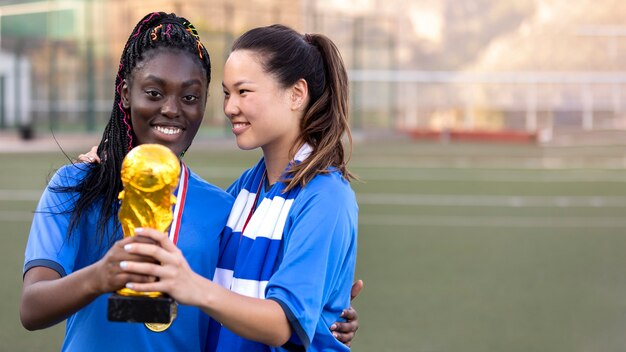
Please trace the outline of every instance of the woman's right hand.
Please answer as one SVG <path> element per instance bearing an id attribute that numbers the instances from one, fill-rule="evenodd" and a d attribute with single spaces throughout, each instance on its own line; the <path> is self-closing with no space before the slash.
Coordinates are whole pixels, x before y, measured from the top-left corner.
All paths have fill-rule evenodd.
<path id="1" fill-rule="evenodd" d="M 103 257 L 95 264 L 96 268 L 96 274 L 93 281 L 96 286 L 96 291 L 101 294 L 118 290 L 125 287 L 126 283 L 133 282 L 149 283 L 156 281 L 155 277 L 128 272 L 121 269 L 120 262 L 125 261 L 147 262 L 156 263 L 153 258 L 130 253 L 123 249 L 125 245 L 133 243 L 149 243 L 154 244 L 154 240 L 141 236 L 133 236 L 122 239 L 116 242 Z"/>
<path id="2" fill-rule="evenodd" d="M 90 151 L 84 154 L 80 154 L 78 157 L 78 161 L 80 162 L 91 163 L 100 163 L 101 161 L 97 153 L 97 146 L 93 146 Z"/>
<path id="3" fill-rule="evenodd" d="M 155 277 L 129 273 L 121 270 L 119 263 L 125 260 L 151 261 L 148 257 L 131 254 L 124 250 L 124 246 L 129 243 L 146 242 L 146 238 L 134 236 L 117 241 L 103 258 L 97 262 L 65 276 L 61 276 L 56 270 L 42 266 L 33 267 L 24 274 L 24 278 L 20 303 L 20 318 L 24 327 L 29 330 L 42 329 L 57 324 L 92 302 L 96 298 L 104 293 L 112 292 L 124 287 L 128 281 L 149 283 L 155 281 Z"/>

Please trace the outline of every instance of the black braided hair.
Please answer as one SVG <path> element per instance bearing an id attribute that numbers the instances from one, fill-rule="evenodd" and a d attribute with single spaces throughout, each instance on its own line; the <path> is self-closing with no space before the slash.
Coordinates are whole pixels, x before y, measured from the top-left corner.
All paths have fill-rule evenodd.
<path id="1" fill-rule="evenodd" d="M 97 152 L 101 160 L 101 164 L 91 164 L 83 180 L 74 187 L 57 187 L 54 191 L 71 192 L 77 194 L 76 202 L 71 212 L 70 224 L 68 230 L 68 238 L 91 206 L 99 207 L 96 234 L 101 245 L 106 234 L 107 222 L 116 215 L 119 209 L 118 195 L 123 187 L 120 174 L 123 159 L 133 146 L 134 134 L 130 118 L 130 111 L 122 106 L 121 91 L 124 80 L 130 80 L 133 69 L 141 62 L 164 50 L 171 50 L 185 52 L 198 59 L 204 70 L 207 80 L 207 86 L 210 81 L 210 59 L 209 54 L 203 45 L 194 26 L 185 18 L 162 12 L 152 12 L 139 21 L 129 36 L 122 54 L 115 83 L 115 94 L 110 119 L 104 130 Z"/>

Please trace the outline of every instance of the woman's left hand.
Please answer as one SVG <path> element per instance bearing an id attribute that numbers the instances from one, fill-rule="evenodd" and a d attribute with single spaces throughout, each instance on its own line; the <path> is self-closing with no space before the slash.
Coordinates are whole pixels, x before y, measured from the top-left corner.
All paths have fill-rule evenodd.
<path id="1" fill-rule="evenodd" d="M 79 154 L 77 162 L 81 162 L 90 163 L 95 163 L 97 164 L 101 162 L 101 161 L 97 153 L 97 150 L 98 146 L 93 146 L 90 151 L 84 154 Z"/>
<path id="2" fill-rule="evenodd" d="M 153 229 L 145 228 L 139 228 L 135 230 L 136 235 L 143 236 L 154 240 L 157 244 L 139 243 L 133 243 L 125 246 L 124 249 L 130 253 L 154 258 L 161 265 L 151 263 L 126 261 L 119 264 L 125 271 L 157 277 L 159 281 L 147 283 L 139 283 L 133 282 L 127 283 L 126 287 L 130 288 L 137 291 L 154 291 L 166 293 L 182 304 L 194 305 L 194 294 L 199 277 L 189 266 L 180 249 L 170 240 L 166 234 Z"/>
<path id="3" fill-rule="evenodd" d="M 351 343 L 359 327 L 358 315 L 356 310 L 352 306 L 346 309 L 341 313 L 341 317 L 345 319 L 345 322 L 336 322 L 331 325 L 330 329 L 337 340 L 338 340 L 348 346 L 351 346 Z M 357 280 L 353 285 L 351 291 L 351 301 L 355 299 L 360 293 L 364 285 L 362 280 Z"/>

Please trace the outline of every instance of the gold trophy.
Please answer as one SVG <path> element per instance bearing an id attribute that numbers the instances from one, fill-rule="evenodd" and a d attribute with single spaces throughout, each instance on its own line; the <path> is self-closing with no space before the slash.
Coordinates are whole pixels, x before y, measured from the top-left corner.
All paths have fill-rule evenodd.
<path id="1" fill-rule="evenodd" d="M 179 160 L 169 148 L 156 144 L 143 144 L 132 149 L 123 160 L 121 172 L 121 177 L 124 189 L 119 195 L 121 205 L 118 216 L 123 229 L 124 237 L 135 236 L 135 228 L 142 227 L 153 228 L 162 232 L 167 231 L 173 219 L 172 207 L 176 202 L 176 198 L 173 193 L 178 184 L 181 170 Z M 162 331 L 168 328 L 176 315 L 176 303 L 172 298 L 160 292 L 139 292 L 127 288 L 123 288 L 112 294 L 108 301 L 108 320 L 122 322 L 143 322 L 152 331 Z"/>

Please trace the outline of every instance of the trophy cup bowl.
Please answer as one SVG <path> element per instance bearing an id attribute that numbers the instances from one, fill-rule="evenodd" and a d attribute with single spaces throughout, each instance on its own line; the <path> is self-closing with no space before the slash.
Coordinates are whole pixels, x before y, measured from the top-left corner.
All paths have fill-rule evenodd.
<path id="1" fill-rule="evenodd" d="M 172 195 L 178 184 L 181 170 L 179 160 L 169 148 L 156 144 L 143 144 L 132 149 L 126 156 L 122 164 L 121 177 L 124 188 L 119 195 L 121 204 L 118 216 L 125 237 L 135 236 L 135 228 L 142 227 L 153 228 L 162 232 L 167 231 L 173 219 L 172 208 L 176 201 L 176 197 Z M 127 288 L 123 288 L 112 294 L 108 300 L 108 309 L 107 316 L 109 321 L 126 322 L 144 322 L 149 329 L 155 331 L 162 331 L 168 328 L 176 314 L 176 303 L 172 298 L 160 292 L 139 292 Z"/>

